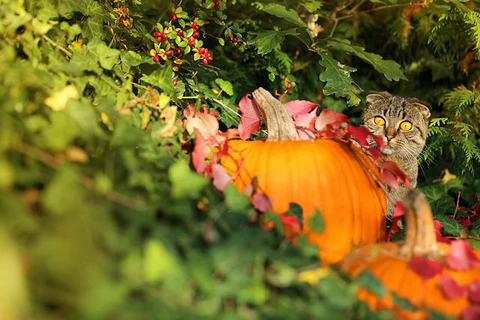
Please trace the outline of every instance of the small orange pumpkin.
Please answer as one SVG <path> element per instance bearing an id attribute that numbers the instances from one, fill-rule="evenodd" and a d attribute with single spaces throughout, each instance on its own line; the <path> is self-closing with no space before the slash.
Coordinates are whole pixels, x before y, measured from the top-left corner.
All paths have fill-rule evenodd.
<path id="1" fill-rule="evenodd" d="M 431 209 L 424 195 L 418 191 L 410 191 L 404 201 L 406 224 L 407 222 L 406 238 L 404 242 L 396 243 L 389 242 L 366 246 L 353 251 L 341 262 L 341 269 L 354 278 L 358 277 L 366 272 L 380 282 L 386 290 L 381 298 L 362 285 L 357 293 L 357 297 L 367 303 L 372 310 L 393 310 L 395 314 L 395 319 L 429 319 L 429 312 L 435 312 L 444 316 L 459 317 L 467 308 L 472 307 L 476 313 L 480 308 L 475 307 L 471 300 L 469 284 L 480 287 L 480 269 L 480 252 L 470 251 L 474 263 L 467 269 L 460 271 L 456 269 L 452 269 L 448 262 L 449 256 L 452 252 L 453 244 L 437 243 Z M 449 293 L 442 281 L 450 281 L 455 288 L 462 288 L 461 294 Z M 416 263 L 416 271 L 412 266 L 413 259 L 419 259 L 420 263 Z M 420 272 L 430 272 L 429 276 L 422 276 Z M 425 271 L 429 269 L 435 272 Z"/>
<path id="2" fill-rule="evenodd" d="M 299 141 L 295 126 L 290 116 L 282 104 L 263 88 L 259 88 L 253 94 L 254 101 L 263 114 L 267 125 L 268 137 L 266 141 L 255 141 L 233 140 L 229 141 L 229 156 L 225 156 L 220 160 L 228 173 L 235 177 L 233 183 L 242 192 L 256 177 L 259 189 L 273 200 L 273 212 L 282 213 L 288 211 L 290 202 L 298 203 L 303 209 L 303 229 L 310 243 L 321 247 L 319 253 L 323 263 L 331 263 L 339 261 L 355 246 L 377 242 L 383 238 L 385 227 L 385 194 L 375 181 L 378 177 L 378 170 L 363 152 L 353 145 L 332 139 L 324 138 L 311 141 Z M 309 229 L 308 219 L 316 214 L 316 207 L 321 211 L 325 224 L 324 232 L 320 234 Z"/>

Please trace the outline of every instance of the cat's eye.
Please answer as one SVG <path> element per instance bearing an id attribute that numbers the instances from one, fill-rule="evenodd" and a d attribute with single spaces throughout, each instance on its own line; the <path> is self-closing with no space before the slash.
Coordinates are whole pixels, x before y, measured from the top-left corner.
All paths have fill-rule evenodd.
<path id="1" fill-rule="evenodd" d="M 382 127 L 385 125 L 385 121 L 382 117 L 378 116 L 377 115 L 374 119 L 374 123 L 379 126 L 383 126 Z"/>
<path id="2" fill-rule="evenodd" d="M 407 131 L 411 130 L 413 126 L 411 122 L 407 121 L 402 121 L 400 125 L 400 129 L 403 131 Z"/>

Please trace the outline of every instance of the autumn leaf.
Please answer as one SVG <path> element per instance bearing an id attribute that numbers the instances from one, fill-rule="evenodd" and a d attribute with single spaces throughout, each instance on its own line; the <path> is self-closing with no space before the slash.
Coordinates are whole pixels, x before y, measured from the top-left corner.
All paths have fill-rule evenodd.
<path id="1" fill-rule="evenodd" d="M 462 240 L 457 240 L 452 242 L 450 246 L 451 250 L 447 258 L 448 265 L 451 269 L 461 271 L 465 270 L 469 270 L 475 267 L 480 265 L 480 261 L 473 250 L 468 241 Z"/>
<path id="2" fill-rule="evenodd" d="M 301 232 L 301 227 L 299 222 L 296 216 L 287 214 L 283 214 L 279 216 L 284 228 L 285 236 L 290 239 L 292 239 Z"/>
<path id="3" fill-rule="evenodd" d="M 444 274 L 443 274 L 437 284 L 440 288 L 447 299 L 453 299 L 464 296 L 467 294 L 467 286 L 462 286 L 456 282 L 454 278 L 448 275 Z"/>
<path id="4" fill-rule="evenodd" d="M 468 294 L 469 300 L 473 302 L 473 303 L 480 304 L 480 283 L 478 280 L 474 280 L 469 286 L 469 292 Z"/>
<path id="5" fill-rule="evenodd" d="M 252 203 L 255 208 L 261 212 L 265 212 L 271 210 L 272 206 L 272 202 L 265 193 L 255 193 L 252 199 Z"/>
<path id="6" fill-rule="evenodd" d="M 195 111 L 193 105 L 189 105 L 184 111 L 185 121 L 184 125 L 186 129 L 189 134 L 193 134 L 196 128 L 205 140 L 216 135 L 219 133 L 219 124 L 215 114 L 216 113 L 208 112 L 205 108 L 200 111 Z"/>
<path id="7" fill-rule="evenodd" d="M 438 242 L 447 243 L 451 243 L 451 240 L 443 236 L 442 231 L 441 233 L 442 227 L 443 227 L 441 222 L 437 220 L 434 220 L 434 225 L 436 237 L 436 239 Z"/>
<path id="8" fill-rule="evenodd" d="M 217 163 L 212 165 L 212 171 L 213 183 L 216 188 L 221 191 L 224 192 L 226 188 L 230 183 L 232 181 L 232 177 L 227 173 L 225 168 L 221 165 Z"/>
<path id="9" fill-rule="evenodd" d="M 408 264 L 411 269 L 425 280 L 432 278 L 439 274 L 444 270 L 440 262 L 435 260 L 431 260 L 422 256 L 415 256 L 410 259 Z"/>
<path id="10" fill-rule="evenodd" d="M 328 131 L 333 129 L 334 130 L 341 126 L 342 124 L 348 122 L 348 118 L 345 114 L 334 112 L 330 109 L 324 109 L 320 114 L 315 123 L 315 129 L 321 132 Z"/>
<path id="11" fill-rule="evenodd" d="M 304 100 L 291 100 L 293 101 L 286 102 L 284 105 L 285 108 L 292 117 L 303 114 L 307 114 L 319 104 Z"/>
<path id="12" fill-rule="evenodd" d="M 51 96 L 45 99 L 44 103 L 53 110 L 56 111 L 65 110 L 66 106 L 69 99 L 78 99 L 79 95 L 78 91 L 75 85 L 71 84 L 65 87 Z"/>
<path id="13" fill-rule="evenodd" d="M 478 306 L 471 306 L 469 307 L 463 311 L 460 317 L 461 320 L 476 320 L 480 319 L 480 307 Z"/>
<path id="14" fill-rule="evenodd" d="M 391 161 L 383 161 L 380 169 L 382 182 L 399 191 L 399 181 L 405 184 L 407 188 L 410 188 L 410 182 L 408 177 L 397 165 L 397 164 Z"/>
<path id="15" fill-rule="evenodd" d="M 240 136 L 242 140 L 247 140 L 250 136 L 258 131 L 260 127 L 260 116 L 259 112 L 252 99 L 250 99 L 250 94 L 247 94 L 240 100 L 239 105 L 242 115 L 240 121 L 238 125 L 238 131 Z"/>
<path id="16" fill-rule="evenodd" d="M 205 169 L 206 169 L 205 154 L 206 143 L 199 130 L 197 128 L 195 131 L 195 136 L 196 136 L 194 149 L 192 153 L 192 162 L 195 169 L 198 173 L 204 173 Z"/>

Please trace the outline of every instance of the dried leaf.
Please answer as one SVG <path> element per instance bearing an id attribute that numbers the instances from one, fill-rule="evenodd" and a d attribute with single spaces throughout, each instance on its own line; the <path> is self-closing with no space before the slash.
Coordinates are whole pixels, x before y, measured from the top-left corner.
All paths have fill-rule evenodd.
<path id="1" fill-rule="evenodd" d="M 415 256 L 410 259 L 409 263 L 409 267 L 420 276 L 425 280 L 432 278 L 439 274 L 444 270 L 440 262 L 435 260 L 431 260 L 422 256 Z"/>
<path id="2" fill-rule="evenodd" d="M 447 299 L 453 299 L 464 296 L 467 294 L 467 286 L 462 286 L 457 283 L 454 278 L 448 275 L 444 274 L 443 274 L 437 284 L 440 288 Z"/>
<path id="3" fill-rule="evenodd" d="M 480 266 L 480 261 L 473 250 L 468 241 L 462 240 L 452 241 L 450 248 L 451 248 L 450 253 L 447 258 L 448 265 L 451 269 L 460 271 L 465 270 L 469 270 L 475 267 Z"/>
<path id="4" fill-rule="evenodd" d="M 252 202 L 253 206 L 258 210 L 261 212 L 265 212 L 271 210 L 272 206 L 272 202 L 271 201 L 266 194 L 262 193 L 255 193 L 253 197 Z"/>
<path id="5" fill-rule="evenodd" d="M 227 173 L 225 168 L 222 165 L 218 164 L 213 164 L 212 167 L 212 171 L 213 183 L 216 188 L 221 191 L 224 192 L 226 188 L 230 183 L 232 181 L 232 177 Z"/>
<path id="6" fill-rule="evenodd" d="M 53 110 L 56 111 L 65 110 L 66 106 L 69 99 L 78 99 L 79 95 L 78 91 L 75 85 L 71 84 L 65 87 L 51 96 L 45 99 L 44 103 Z"/>

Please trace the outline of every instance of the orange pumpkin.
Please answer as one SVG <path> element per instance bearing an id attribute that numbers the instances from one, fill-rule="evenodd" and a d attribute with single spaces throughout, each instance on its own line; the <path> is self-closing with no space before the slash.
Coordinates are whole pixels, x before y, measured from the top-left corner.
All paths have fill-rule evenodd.
<path id="1" fill-rule="evenodd" d="M 367 303 L 372 310 L 393 310 L 395 314 L 395 319 L 429 319 L 429 312 L 435 312 L 444 316 L 457 317 L 468 308 L 474 306 L 468 295 L 468 286 L 476 281 L 480 281 L 480 264 L 473 264 L 471 268 L 460 271 L 449 266 L 448 261 L 453 245 L 444 243 L 437 243 L 431 210 L 425 196 L 418 191 L 411 191 L 406 197 L 404 201 L 407 229 L 405 242 L 397 243 L 382 243 L 374 245 L 369 245 L 355 250 L 344 259 L 341 264 L 341 269 L 355 278 L 366 272 L 378 280 L 386 290 L 384 295 L 379 297 L 363 286 L 358 290 L 357 297 Z M 464 292 L 456 297 L 449 297 L 442 282 L 446 279 L 452 279 L 456 286 L 464 288 Z M 419 270 L 423 272 L 432 266 L 427 265 L 432 262 L 437 270 L 427 276 L 421 276 Z M 411 263 L 413 259 L 420 259 L 416 272 Z M 471 252 L 474 260 L 480 259 L 480 252 Z"/>
<path id="2" fill-rule="evenodd" d="M 298 203 L 303 209 L 303 229 L 310 243 L 320 246 L 319 254 L 323 263 L 333 263 L 343 258 L 354 246 L 377 242 L 383 238 L 385 227 L 385 193 L 376 183 L 373 175 L 378 175 L 378 170 L 363 152 L 355 146 L 336 140 L 324 138 L 311 141 L 299 141 L 294 123 L 282 104 L 263 89 L 259 88 L 253 94 L 254 101 L 263 114 L 267 125 L 268 137 L 266 141 L 255 141 L 233 140 L 229 142 L 229 157 L 223 157 L 221 163 L 234 178 L 233 184 L 242 192 L 256 177 L 259 189 L 273 200 L 273 211 L 280 213 L 286 212 L 292 202 Z M 316 214 L 316 207 L 321 211 L 325 224 L 324 232 L 320 234 L 309 229 L 308 219 Z"/>

